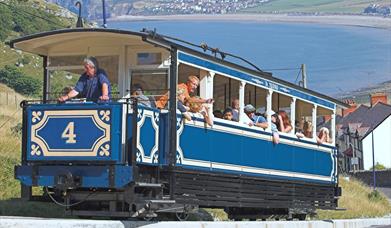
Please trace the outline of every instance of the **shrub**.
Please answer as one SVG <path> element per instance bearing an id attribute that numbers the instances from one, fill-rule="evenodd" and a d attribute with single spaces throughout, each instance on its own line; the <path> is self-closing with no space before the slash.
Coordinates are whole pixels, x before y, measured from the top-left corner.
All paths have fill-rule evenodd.
<path id="1" fill-rule="evenodd" d="M 376 162 L 375 166 L 375 170 L 386 170 L 386 167 L 382 164 L 381 164 L 378 162 Z M 370 170 L 373 170 L 373 167 L 371 167 Z"/>
<path id="2" fill-rule="evenodd" d="M 6 66 L 0 70 L 0 83 L 3 83 L 12 88 L 17 92 L 23 94 L 23 95 L 34 96 L 38 95 L 40 91 L 41 86 L 41 82 L 37 79 L 32 78 L 27 76 L 21 71 L 17 68 L 13 66 Z"/>

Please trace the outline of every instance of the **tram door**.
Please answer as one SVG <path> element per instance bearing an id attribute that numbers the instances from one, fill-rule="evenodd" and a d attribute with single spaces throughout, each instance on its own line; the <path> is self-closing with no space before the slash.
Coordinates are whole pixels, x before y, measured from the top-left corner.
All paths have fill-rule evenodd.
<path id="1" fill-rule="evenodd" d="M 167 93 L 168 91 L 168 69 L 162 68 L 158 68 L 156 69 L 143 69 L 131 70 L 130 73 L 131 77 L 129 90 L 131 95 L 137 96 L 138 100 L 137 133 L 137 152 L 136 159 L 139 164 L 152 164 L 156 165 L 162 162 L 163 150 L 162 134 L 164 130 L 164 119 L 167 117 L 167 113 L 162 112 L 155 107 L 155 99 Z"/>

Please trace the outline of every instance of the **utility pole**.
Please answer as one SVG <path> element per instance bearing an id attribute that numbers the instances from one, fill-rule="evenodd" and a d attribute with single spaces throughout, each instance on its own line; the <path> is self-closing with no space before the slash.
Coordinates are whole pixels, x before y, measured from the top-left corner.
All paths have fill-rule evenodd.
<path id="1" fill-rule="evenodd" d="M 301 82 L 302 87 L 307 88 L 307 79 L 306 70 L 306 66 L 305 64 L 301 64 L 302 79 Z"/>
<path id="2" fill-rule="evenodd" d="M 103 27 L 106 28 L 107 28 L 106 15 L 106 13 L 105 0 L 102 0 L 103 16 L 102 14 L 103 18 Z"/>

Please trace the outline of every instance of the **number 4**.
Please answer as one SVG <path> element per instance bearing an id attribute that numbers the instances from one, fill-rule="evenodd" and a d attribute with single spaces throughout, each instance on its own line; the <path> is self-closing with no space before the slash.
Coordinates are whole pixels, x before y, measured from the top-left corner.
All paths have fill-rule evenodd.
<path id="1" fill-rule="evenodd" d="M 63 132 L 62 134 L 62 138 L 66 139 L 68 139 L 64 142 L 72 144 L 76 143 L 75 137 L 76 139 L 76 134 L 74 134 L 74 122 L 70 122 L 66 127 Z"/>

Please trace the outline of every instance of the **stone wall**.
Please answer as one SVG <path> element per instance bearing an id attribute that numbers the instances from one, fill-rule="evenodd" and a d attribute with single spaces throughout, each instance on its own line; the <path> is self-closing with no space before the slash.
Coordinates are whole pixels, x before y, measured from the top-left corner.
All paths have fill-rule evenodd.
<path id="1" fill-rule="evenodd" d="M 391 187 L 391 170 L 384 170 L 380 171 L 375 171 L 376 188 L 377 187 Z M 350 173 L 350 175 L 360 180 L 365 183 L 369 186 L 373 186 L 373 172 L 371 171 L 360 171 L 355 173 Z"/>

